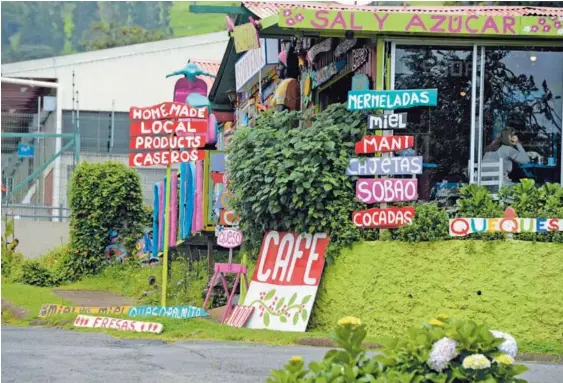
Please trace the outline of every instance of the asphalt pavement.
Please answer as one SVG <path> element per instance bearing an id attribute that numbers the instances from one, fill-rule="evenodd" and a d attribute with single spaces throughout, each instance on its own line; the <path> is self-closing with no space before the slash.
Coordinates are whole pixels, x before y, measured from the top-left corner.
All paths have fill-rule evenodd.
<path id="1" fill-rule="evenodd" d="M 2 383 L 19 382 L 79 382 L 128 383 L 137 382 L 158 383 L 162 382 L 221 383 L 243 383 L 265 382 L 270 370 L 280 368 L 291 356 L 300 355 L 308 362 L 322 358 L 327 349 L 297 346 L 282 347 L 248 343 L 211 342 L 203 341 L 167 343 L 151 340 L 119 340 L 106 334 L 42 328 L 19 328 L 1 327 L 1 357 Z M 563 365 L 546 365 L 529 363 L 530 370 L 523 377 L 531 383 L 563 383 Z"/>

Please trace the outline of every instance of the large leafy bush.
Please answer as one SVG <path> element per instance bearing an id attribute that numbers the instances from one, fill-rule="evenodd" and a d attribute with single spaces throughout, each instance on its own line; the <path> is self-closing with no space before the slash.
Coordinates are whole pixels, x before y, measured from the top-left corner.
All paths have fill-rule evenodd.
<path id="1" fill-rule="evenodd" d="M 329 351 L 321 362 L 312 362 L 307 370 L 301 357 L 292 357 L 283 369 L 272 371 L 269 383 L 365 382 L 384 383 L 455 383 L 476 382 L 499 383 L 525 383 L 526 381 L 515 377 L 528 369 L 524 366 L 513 364 L 517 349 L 516 342 L 510 335 L 490 329 L 486 326 L 469 320 L 449 320 L 445 314 L 419 329 L 413 329 L 403 338 L 390 338 L 383 340 L 384 347 L 381 355 L 368 357 L 361 344 L 367 334 L 364 326 L 359 319 L 351 317 L 341 319 L 333 336 L 339 349 Z"/>
<path id="2" fill-rule="evenodd" d="M 412 224 L 404 226 L 394 231 L 392 238 L 408 242 L 435 241 L 442 240 L 446 240 L 450 238 L 448 229 L 449 217 L 445 209 L 441 208 L 436 204 L 428 203 L 416 204 L 415 217 Z"/>
<path id="3" fill-rule="evenodd" d="M 91 163 L 83 162 L 74 170 L 70 189 L 71 225 L 70 241 L 71 253 L 61 266 L 63 274 L 70 280 L 77 279 L 83 275 L 95 273 L 104 265 L 104 249 L 107 243 L 109 231 L 113 229 L 118 230 L 128 253 L 132 254 L 135 245 L 137 233 L 141 231 L 141 226 L 145 224 L 146 214 L 143 207 L 143 203 L 140 178 L 136 171 L 120 163 L 109 161 L 102 163 Z"/>
<path id="4" fill-rule="evenodd" d="M 366 118 L 362 113 L 347 111 L 344 105 L 334 104 L 311 118 L 300 112 L 268 112 L 259 117 L 252 128 L 242 128 L 236 131 L 229 145 L 228 177 L 234 196 L 231 204 L 240 215 L 247 248 L 251 254 L 256 254 L 265 231 L 272 230 L 303 232 L 326 232 L 330 234 L 331 245 L 327 253 L 329 263 L 340 247 L 351 244 L 361 238 L 361 231 L 355 227 L 351 219 L 351 212 L 364 207 L 355 200 L 354 179 L 344 174 L 354 150 L 354 144 L 365 134 Z"/>

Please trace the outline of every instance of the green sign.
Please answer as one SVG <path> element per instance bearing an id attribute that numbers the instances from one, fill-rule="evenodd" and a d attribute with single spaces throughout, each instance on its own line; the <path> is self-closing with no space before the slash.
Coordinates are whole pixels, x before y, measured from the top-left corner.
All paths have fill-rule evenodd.
<path id="1" fill-rule="evenodd" d="M 474 36 L 491 35 L 540 37 L 558 37 L 563 39 L 563 21 L 556 17 L 530 16 L 495 16 L 463 14 L 464 15 L 429 14 L 410 12 L 406 13 L 326 10 L 298 9 L 281 9 L 279 15 L 279 27 L 309 30 L 338 30 L 364 32 L 381 32 L 410 33 L 444 35 Z"/>
<path id="2" fill-rule="evenodd" d="M 402 109 L 423 106 L 437 106 L 437 89 L 419 89 L 417 90 L 353 90 L 348 92 L 347 109 L 352 111 L 359 110 L 367 110 L 382 109 L 387 110 Z"/>
<path id="3" fill-rule="evenodd" d="M 235 49 L 236 53 L 239 53 L 255 49 L 260 48 L 260 43 L 258 31 L 255 26 L 251 23 L 244 24 L 234 27 L 232 35 L 234 38 Z"/>

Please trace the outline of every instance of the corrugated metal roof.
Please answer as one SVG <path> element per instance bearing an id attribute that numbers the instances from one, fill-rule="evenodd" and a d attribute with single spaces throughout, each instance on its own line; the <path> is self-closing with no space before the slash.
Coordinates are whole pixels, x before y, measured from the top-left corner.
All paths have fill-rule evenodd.
<path id="1" fill-rule="evenodd" d="M 290 3 L 282 2 L 243 2 L 244 6 L 261 19 L 277 14 L 280 9 L 286 9 L 301 8 L 317 10 L 365 11 L 370 12 L 387 12 L 391 13 L 414 12 L 425 14 L 462 14 L 500 16 L 508 15 L 515 16 L 558 16 L 563 17 L 563 8 L 547 7 L 505 6 L 391 6 L 368 6 L 346 5 L 333 2 L 294 2 Z"/>
<path id="2" fill-rule="evenodd" d="M 210 74 L 217 75 L 221 64 L 221 62 L 217 60 L 197 60 L 191 59 L 190 61 L 198 65 L 201 70 L 205 71 Z M 202 76 L 198 78 L 203 79 L 206 83 L 208 87 L 207 93 L 209 94 L 212 88 L 215 78 L 207 76 Z"/>

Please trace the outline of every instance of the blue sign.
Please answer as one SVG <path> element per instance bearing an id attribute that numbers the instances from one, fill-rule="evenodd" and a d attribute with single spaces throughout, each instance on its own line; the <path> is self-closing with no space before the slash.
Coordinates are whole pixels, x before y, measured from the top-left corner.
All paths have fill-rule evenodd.
<path id="1" fill-rule="evenodd" d="M 34 156 L 34 147 L 33 145 L 23 144 L 19 144 L 18 147 L 18 157 L 23 158 L 33 158 Z"/>
<path id="2" fill-rule="evenodd" d="M 420 89 L 418 90 L 353 90 L 348 92 L 347 109 L 352 111 L 361 110 L 375 110 L 379 109 L 388 110 L 402 109 L 423 106 L 437 106 L 437 89 Z"/>
<path id="3" fill-rule="evenodd" d="M 204 309 L 192 306 L 174 306 L 170 307 L 156 306 L 136 306 L 130 308 L 128 314 L 131 317 L 144 317 L 149 316 L 166 317 L 178 319 L 186 319 L 196 317 L 204 317 L 209 315 Z"/>

